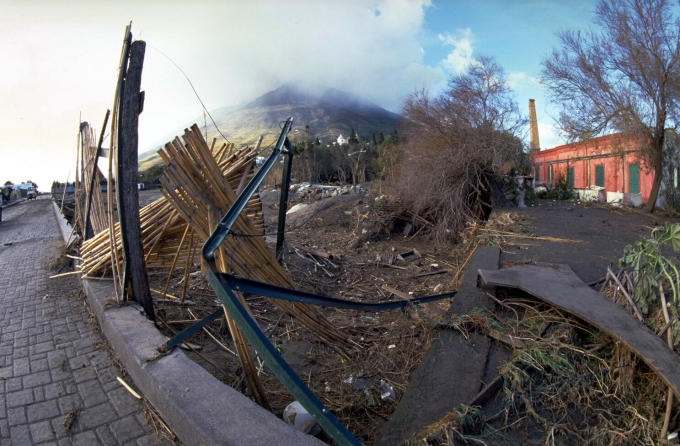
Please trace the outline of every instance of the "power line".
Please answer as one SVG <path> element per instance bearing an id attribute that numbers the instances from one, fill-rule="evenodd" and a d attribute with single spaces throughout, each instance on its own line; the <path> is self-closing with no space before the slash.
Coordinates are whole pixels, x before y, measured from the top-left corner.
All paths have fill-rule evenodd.
<path id="1" fill-rule="evenodd" d="M 201 98 L 198 94 L 192 82 L 188 76 L 180 66 L 168 55 L 158 48 L 150 44 L 148 44 L 149 47 L 157 51 L 172 63 L 180 72 L 189 84 L 201 106 L 202 106 L 203 110 L 210 118 L 217 131 L 227 143 L 232 144 L 229 140 L 222 132 L 219 128 L 214 119 L 203 102 Z"/>

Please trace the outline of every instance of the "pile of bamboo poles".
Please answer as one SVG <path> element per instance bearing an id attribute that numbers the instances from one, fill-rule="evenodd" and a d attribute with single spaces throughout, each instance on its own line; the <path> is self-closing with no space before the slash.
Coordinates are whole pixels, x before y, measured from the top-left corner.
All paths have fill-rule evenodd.
<path id="1" fill-rule="evenodd" d="M 158 152 L 166 167 L 161 179 L 163 197 L 140 209 L 140 224 L 146 264 L 150 268 L 167 268 L 169 272 L 164 294 L 167 290 L 170 278 L 176 266 L 184 266 L 185 284 L 197 250 L 209 236 L 215 225 L 231 206 L 238 194 L 254 176 L 257 147 L 235 151 L 232 144 L 224 144 L 216 150 L 214 141 L 209 147 L 195 124 L 190 130 L 186 130 L 181 140 L 177 137 Z M 233 228 L 232 233 L 224 242 L 217 253 L 217 263 L 222 271 L 281 286 L 295 288 L 294 283 L 267 247 L 264 240 L 264 222 L 259 195 L 255 194 L 249 201 Z M 81 249 L 82 262 L 80 267 L 85 277 L 97 277 L 122 268 L 122 250 L 119 225 L 115 223 L 110 231 L 106 230 L 83 242 Z M 350 344 L 315 307 L 276 300 L 272 302 L 311 331 L 332 344 L 342 347 Z M 265 407 L 269 407 L 244 337 L 225 310 L 225 314 L 248 385 L 257 401 Z"/>
<path id="2" fill-rule="evenodd" d="M 163 194 L 199 237 L 206 240 L 218 221 L 225 214 L 254 173 L 253 163 L 233 153 L 225 158 L 214 157 L 196 125 L 185 131 L 181 142 L 179 138 L 167 143 L 159 153 L 166 167 L 161 179 Z M 226 238 L 216 254 L 217 265 L 222 271 L 277 285 L 292 288 L 296 286 L 265 245 L 261 220 L 261 207 L 255 208 L 250 202 L 233 226 L 231 235 Z M 275 305 L 322 338 L 334 344 L 347 345 L 347 341 L 317 309 L 307 305 L 274 300 Z M 247 383 L 256 400 L 265 408 L 269 406 L 243 335 L 225 309 L 225 318 L 229 327 Z M 248 308 L 240 295 L 243 304 Z"/>
<path id="3" fill-rule="evenodd" d="M 164 196 L 140 209 L 140 226 L 145 255 L 145 263 L 148 268 L 169 269 L 171 274 L 175 266 L 189 264 L 189 259 L 194 257 L 195 251 L 204 241 L 203 236 L 199 238 Z M 85 278 L 102 276 L 110 274 L 114 263 L 111 258 L 111 246 L 110 239 L 115 239 L 115 258 L 119 271 L 122 267 L 122 249 L 119 224 L 115 222 L 113 229 L 114 237 L 110 237 L 109 231 L 100 232 L 90 239 L 83 242 L 81 249 L 82 261 L 80 268 Z M 219 169 L 232 187 L 237 188 L 248 181 L 252 177 L 256 149 L 251 149 L 234 152 L 232 144 L 225 144 L 215 150 L 211 150 L 212 156 L 219 164 Z M 246 214 L 253 223 L 253 229 L 257 235 L 264 235 L 264 222 L 259 195 L 254 195 L 247 205 Z"/>
<path id="4" fill-rule="evenodd" d="M 233 167 L 223 175 L 218 161 L 213 157 L 197 126 L 184 132 L 183 143 L 178 138 L 167 144 L 159 153 L 166 167 L 161 179 L 163 194 L 200 238 L 206 239 L 216 224 L 234 202 L 237 195 L 254 173 L 252 166 L 244 169 L 246 160 L 233 154 L 225 159 L 224 163 Z M 294 288 L 295 284 L 276 260 L 265 244 L 261 221 L 252 219 L 261 215 L 261 209 L 253 209 L 250 202 L 246 207 L 245 215 L 241 214 L 234 225 L 230 236 L 226 238 L 220 248 L 224 270 L 237 275 L 280 286 Z M 275 304 L 284 311 L 292 315 L 303 325 L 324 339 L 335 344 L 346 345 L 346 339 L 313 307 L 276 300 Z"/>
<path id="5" fill-rule="evenodd" d="M 160 253 L 166 252 L 168 243 L 172 243 L 177 232 L 182 231 L 186 225 L 165 198 L 161 198 L 140 209 L 140 222 L 143 244 L 145 248 L 145 260 L 148 260 L 147 266 L 161 268 L 169 266 L 170 262 L 166 261 L 166 256 Z M 109 241 L 109 230 L 98 233 L 90 239 L 83 242 L 81 249 L 82 262 L 79 267 L 86 277 L 95 277 L 110 273 L 112 263 L 111 258 L 111 245 Z M 122 249 L 119 223 L 115 223 L 113 230 L 116 234 L 117 261 L 122 268 Z M 181 253 L 183 259 L 187 253 Z"/>

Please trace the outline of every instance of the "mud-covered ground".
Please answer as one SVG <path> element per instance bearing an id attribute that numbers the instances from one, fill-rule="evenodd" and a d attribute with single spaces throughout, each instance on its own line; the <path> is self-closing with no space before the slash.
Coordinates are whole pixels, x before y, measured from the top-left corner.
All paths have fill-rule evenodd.
<path id="1" fill-rule="evenodd" d="M 649 236 L 652 229 L 667 222 L 674 223 L 680 222 L 680 218 L 667 216 L 662 212 L 650 214 L 638 209 L 584 203 L 580 204 L 569 201 L 541 201 L 539 206 L 512 210 L 523 218 L 518 219 L 519 230 L 539 236 L 550 236 L 571 240 L 575 243 L 556 243 L 545 240 L 523 240 L 524 245 L 511 247 L 502 251 L 502 262 L 524 262 L 528 261 L 562 263 L 568 264 L 584 282 L 589 283 L 603 277 L 609 264 L 616 266 L 625 246 L 638 240 L 643 236 Z"/>
<path id="2" fill-rule="evenodd" d="M 476 242 L 495 244 L 502 248 L 502 264 L 537 262 L 568 263 L 586 283 L 602 278 L 608 265 L 616 263 L 625 245 L 633 242 L 659 224 L 672 220 L 658 215 L 650 216 L 639 211 L 567 202 L 541 202 L 539 206 L 525 209 L 497 210 L 496 232 L 480 227 L 470 228 L 462 235 L 460 243 L 438 246 L 426 238 L 396 234 L 378 239 L 365 236 L 373 205 L 372 198 L 359 194 L 349 194 L 308 202 L 305 208 L 287 216 L 283 265 L 300 289 L 354 301 L 382 302 L 455 290 L 459 276 Z M 297 373 L 322 401 L 363 443 L 372 444 L 375 440 L 376 429 L 388 419 L 408 385 L 410 374 L 421 361 L 430 344 L 433 331 L 450 304 L 448 300 L 402 311 L 367 313 L 345 310 L 323 310 L 338 331 L 357 343 L 355 348 L 343 351 L 321 341 L 260 296 L 247 296 L 246 300 L 265 333 Z M 188 354 L 220 380 L 248 394 L 226 325 L 222 318 L 188 342 Z M 187 288 L 187 305 L 158 300 L 156 306 L 162 329 L 171 335 L 219 308 L 213 292 L 203 279 L 197 255 Z M 261 379 L 274 413 L 279 415 L 293 399 L 255 355 Z M 262 197 L 268 246 L 274 251 L 278 210 L 278 193 L 264 190 Z M 168 293 L 179 296 L 183 287 L 183 268 L 177 268 L 168 288 Z M 152 287 L 163 290 L 167 280 L 167 271 L 150 271 Z M 383 398 L 386 389 L 393 389 L 394 395 Z M 561 238 L 561 242 L 550 241 L 543 236 Z M 142 195 L 152 195 L 158 191 L 144 191 Z M 297 204 L 294 196 L 289 206 Z"/>
<path id="3" fill-rule="evenodd" d="M 322 310 L 339 332 L 352 339 L 354 347 L 342 351 L 323 342 L 260 296 L 248 296 L 246 300 L 263 330 L 302 379 L 362 442 L 371 443 L 377 427 L 387 419 L 407 386 L 409 376 L 427 350 L 430 342 L 431 328 L 448 307 L 450 300 L 427 304 L 417 309 L 364 313 L 347 310 Z M 456 274 L 468 257 L 462 246 L 436 246 L 427 239 L 398 235 L 382 240 L 363 240 L 362 234 L 371 204 L 370 199 L 361 194 L 348 194 L 310 202 L 307 209 L 287 216 L 284 266 L 300 289 L 354 301 L 380 302 L 441 293 L 455 289 Z M 248 394 L 237 358 L 223 347 L 234 350 L 224 322 L 216 321 L 209 326 L 210 335 L 203 333 L 191 339 L 189 347 L 197 347 L 189 354 L 215 376 L 232 386 Z M 196 259 L 195 272 L 191 274 L 187 292 L 188 306 L 157 301 L 156 308 L 164 330 L 169 334 L 183 329 L 194 319 L 203 317 L 216 309 L 214 294 L 199 272 Z M 264 366 L 261 370 L 261 377 L 274 412 L 278 416 L 293 399 Z M 278 206 L 278 194 L 262 193 L 268 246 L 274 251 Z M 183 269 L 178 267 L 167 292 L 176 296 L 181 294 Z M 167 279 L 166 271 L 150 271 L 151 287 L 163 290 Z M 391 388 L 395 395 L 381 398 L 385 390 Z"/>

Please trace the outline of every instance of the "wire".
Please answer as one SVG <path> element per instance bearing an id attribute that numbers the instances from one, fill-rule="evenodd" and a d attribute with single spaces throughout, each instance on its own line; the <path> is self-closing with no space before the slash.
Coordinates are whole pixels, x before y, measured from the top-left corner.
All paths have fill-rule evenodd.
<path id="1" fill-rule="evenodd" d="M 152 45 L 147 43 L 148 46 L 158 52 L 170 61 L 180 72 L 187 81 L 196 97 L 202 107 L 204 112 L 210 117 L 211 121 L 218 132 L 227 143 L 231 144 L 231 142 L 222 132 L 216 123 L 213 117 L 207 109 L 205 105 L 200 97 L 197 92 L 192 82 L 188 76 L 178 64 L 168 55 L 158 48 Z"/>

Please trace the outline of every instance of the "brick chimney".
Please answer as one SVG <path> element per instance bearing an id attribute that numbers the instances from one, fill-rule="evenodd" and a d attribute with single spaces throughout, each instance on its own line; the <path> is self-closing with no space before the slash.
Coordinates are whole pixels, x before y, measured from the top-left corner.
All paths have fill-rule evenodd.
<path id="1" fill-rule="evenodd" d="M 530 135 L 530 151 L 533 152 L 540 151 L 540 144 L 539 139 L 537 118 L 536 114 L 535 105 L 535 99 L 529 99 L 529 113 Z"/>

